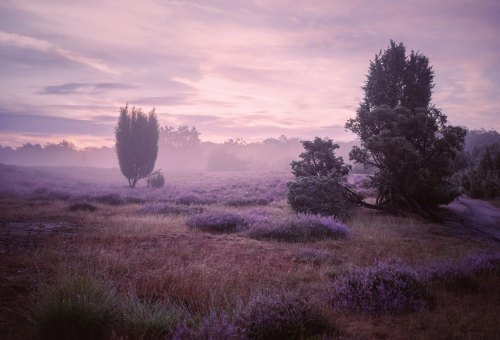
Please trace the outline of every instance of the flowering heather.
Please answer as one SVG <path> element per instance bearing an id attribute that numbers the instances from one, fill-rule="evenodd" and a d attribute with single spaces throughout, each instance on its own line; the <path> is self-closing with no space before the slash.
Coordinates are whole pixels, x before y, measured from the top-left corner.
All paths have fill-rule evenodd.
<path id="1" fill-rule="evenodd" d="M 390 265 L 385 263 L 380 263 L 372 267 L 357 268 L 346 274 L 338 277 L 332 282 L 331 289 L 331 302 L 334 308 L 343 311 L 374 313 L 386 313 L 395 314 L 420 310 L 429 306 L 432 300 L 427 282 L 420 277 L 417 272 L 407 267 Z"/>
<path id="2" fill-rule="evenodd" d="M 446 288 L 461 291 L 467 291 L 476 290 L 479 285 L 479 280 L 481 276 L 487 275 L 493 273 L 500 273 L 500 253 L 495 254 L 478 254 L 470 255 L 458 260 L 431 264 L 432 265 L 420 269 L 421 275 L 429 281 L 444 285 Z"/>
<path id="3" fill-rule="evenodd" d="M 257 239 L 273 239 L 278 241 L 289 242 L 314 241 L 329 238 L 342 238 L 347 236 L 350 232 L 349 228 L 334 218 L 323 216 L 299 214 L 294 217 L 279 221 L 273 221 L 263 224 L 253 224 L 247 234 L 249 237 Z"/>
<path id="4" fill-rule="evenodd" d="M 240 314 L 238 319 L 238 323 L 245 338 L 254 339 L 299 339 L 323 335 L 328 332 L 329 326 L 325 317 L 317 310 L 302 299 L 293 295 L 292 294 L 277 296 L 269 296 L 259 295 L 253 298 L 248 305 Z"/>
<path id="5" fill-rule="evenodd" d="M 193 215 L 188 218 L 186 222 L 187 226 L 192 229 L 197 229 L 210 232 L 219 233 L 228 233 L 235 232 L 239 230 L 248 226 L 248 223 L 246 219 L 240 215 L 228 212 L 218 211 L 210 211 L 199 214 Z"/>

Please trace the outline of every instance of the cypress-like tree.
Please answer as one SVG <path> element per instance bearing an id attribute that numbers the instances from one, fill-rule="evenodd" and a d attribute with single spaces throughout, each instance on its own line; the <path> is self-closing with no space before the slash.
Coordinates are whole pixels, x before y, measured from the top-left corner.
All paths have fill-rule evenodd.
<path id="1" fill-rule="evenodd" d="M 375 172 L 370 182 L 377 192 L 376 204 L 369 204 L 363 201 L 362 197 L 354 192 L 350 192 L 351 200 L 366 207 L 389 210 L 394 212 L 411 211 L 437 220 L 434 210 L 439 204 L 447 204 L 459 195 L 458 189 L 450 179 L 453 172 L 453 161 L 457 151 L 462 150 L 466 133 L 465 128 L 448 125 L 446 116 L 431 104 L 432 90 L 434 86 L 432 68 L 427 57 L 417 52 L 412 52 L 407 57 L 405 46 L 391 41 L 388 49 L 376 55 L 370 65 L 364 89 L 364 98 L 359 107 L 355 118 L 347 120 L 346 127 L 359 137 L 361 147 L 354 147 L 350 154 L 350 160 L 374 168 Z"/>
<path id="2" fill-rule="evenodd" d="M 122 174 L 127 178 L 130 187 L 134 188 L 138 181 L 149 176 L 153 172 L 158 153 L 159 124 L 154 109 L 146 114 L 139 108 L 132 107 L 129 111 L 128 103 L 125 107 L 121 107 L 117 125 L 115 130 L 116 142 L 116 150 Z"/>

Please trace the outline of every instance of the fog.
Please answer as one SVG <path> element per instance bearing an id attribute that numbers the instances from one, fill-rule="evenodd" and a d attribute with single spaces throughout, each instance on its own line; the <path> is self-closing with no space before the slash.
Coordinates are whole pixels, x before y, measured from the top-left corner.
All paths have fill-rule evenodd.
<path id="1" fill-rule="evenodd" d="M 200 132 L 193 127 L 180 126 L 176 127 L 162 127 L 160 131 L 159 150 L 155 168 L 168 172 L 238 171 L 289 171 L 291 161 L 297 159 L 302 150 L 301 139 L 297 138 L 289 138 L 283 135 L 277 138 L 270 137 L 262 141 L 249 143 L 241 139 L 230 139 L 222 143 L 209 142 L 200 140 Z M 69 141 L 63 141 L 57 144 L 48 143 L 44 145 L 28 143 L 16 148 L 0 146 L 0 163 L 25 166 L 64 167 L 72 166 L 104 168 L 115 168 L 119 167 L 114 147 L 89 148 L 79 149 Z M 347 162 L 349 159 L 348 154 L 355 142 L 338 142 L 340 148 L 335 152 Z"/>

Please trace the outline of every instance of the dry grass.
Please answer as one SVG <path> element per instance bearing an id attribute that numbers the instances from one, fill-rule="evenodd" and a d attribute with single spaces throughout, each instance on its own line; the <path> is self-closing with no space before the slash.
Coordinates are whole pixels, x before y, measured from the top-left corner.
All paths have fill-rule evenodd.
<path id="1" fill-rule="evenodd" d="M 41 221 L 64 222 L 73 226 L 64 232 L 40 232 L 38 245 L 25 250 L 21 241 L 18 253 L 2 254 L 0 271 L 2 306 L 1 331 L 8 338 L 27 337 L 25 321 L 29 316 L 34 294 L 41 283 L 55 282 L 63 276 L 84 275 L 103 279 L 111 283 L 121 296 L 135 295 L 140 301 L 157 301 L 171 305 L 183 306 L 186 314 L 193 318 L 200 318 L 216 311 L 230 313 L 248 302 L 252 295 L 269 292 L 296 291 L 329 312 L 347 338 L 494 338 L 498 329 L 500 297 L 498 277 L 485 282 L 480 293 L 460 297 L 444 291 L 439 291 L 435 310 L 400 316 L 372 316 L 338 315 L 328 309 L 325 299 L 331 277 L 354 266 L 370 265 L 379 260 L 399 259 L 405 263 L 420 264 L 439 259 L 457 258 L 469 253 L 487 250 L 498 250 L 497 244 L 456 235 L 446 227 L 412 218 L 395 217 L 360 209 L 347 224 L 354 231 L 350 238 L 343 240 L 327 240 L 305 244 L 288 244 L 270 241 L 258 241 L 231 234 L 216 235 L 187 230 L 184 215 L 162 216 L 145 216 L 137 213 L 139 205 L 112 206 L 96 204 L 99 209 L 93 212 L 69 211 L 67 202 L 32 202 L 5 198 L 0 200 L 0 219 L 4 226 L 15 221 Z M 335 261 L 310 262 L 297 259 L 297 254 L 305 250 L 330 254 Z M 291 212 L 276 203 L 271 209 L 285 217 Z"/>

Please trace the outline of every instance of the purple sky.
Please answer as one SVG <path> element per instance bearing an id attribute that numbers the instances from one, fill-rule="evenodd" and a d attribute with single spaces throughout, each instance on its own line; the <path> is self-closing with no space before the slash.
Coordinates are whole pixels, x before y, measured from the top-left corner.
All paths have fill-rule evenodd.
<path id="1" fill-rule="evenodd" d="M 251 141 L 283 134 L 292 137 L 328 136 L 337 140 L 354 139 L 344 128 L 345 121 L 354 115 L 370 60 L 376 52 L 387 47 L 390 39 L 404 42 L 408 49 L 418 50 L 429 57 L 435 71 L 436 85 L 433 102 L 447 114 L 451 124 L 500 129 L 500 0 L 338 1 L 331 0 L 317 1 L 282 0 L 160 1 L 47 0 L 19 1 L 3 0 L 0 4 L 0 144 L 8 145 L 69 139 L 79 146 L 112 145 L 114 126 L 119 108 L 127 101 L 148 111 L 155 105 L 162 125 L 194 124 L 202 134 L 202 139 L 217 141 L 239 137 Z"/>

